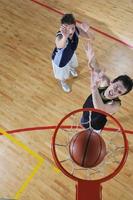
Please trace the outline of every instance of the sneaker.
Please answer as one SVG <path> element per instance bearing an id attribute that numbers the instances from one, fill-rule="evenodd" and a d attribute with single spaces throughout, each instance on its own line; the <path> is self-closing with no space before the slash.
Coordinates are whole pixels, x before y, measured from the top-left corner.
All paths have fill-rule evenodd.
<path id="1" fill-rule="evenodd" d="M 62 89 L 65 90 L 63 91 L 69 93 L 71 90 L 68 84 L 64 82 L 63 83 L 61 82 Z"/>
<path id="2" fill-rule="evenodd" d="M 73 70 L 70 70 L 71 75 L 74 77 L 78 77 L 78 74 L 75 69 L 71 69 Z"/>

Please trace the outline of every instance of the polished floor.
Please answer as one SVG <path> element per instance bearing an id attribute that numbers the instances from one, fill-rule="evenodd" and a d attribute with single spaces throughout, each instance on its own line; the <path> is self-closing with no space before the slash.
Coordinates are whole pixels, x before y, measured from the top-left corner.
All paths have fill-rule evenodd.
<path id="1" fill-rule="evenodd" d="M 129 0 L 98 1 L 96 0 L 89 1 L 79 0 L 68 1 L 48 0 L 25 0 L 1 0 L 0 5 L 0 87 L 0 127 L 6 131 L 15 130 L 32 127 L 44 127 L 56 125 L 60 120 L 64 116 L 75 109 L 81 108 L 86 98 L 90 93 L 90 72 L 87 67 L 87 62 L 81 39 L 77 52 L 79 63 L 78 73 L 79 77 L 75 79 L 70 78 L 69 83 L 72 88 L 72 92 L 68 94 L 64 93 L 61 89 L 58 81 L 54 79 L 51 63 L 51 53 L 54 46 L 55 35 L 59 27 L 60 19 L 63 13 L 72 12 L 78 21 L 88 21 L 90 24 L 95 35 L 95 39 L 94 46 L 97 58 L 101 66 L 112 79 L 121 74 L 127 74 L 133 77 L 133 28 L 132 24 L 133 18 L 133 2 Z M 36 159 L 23 148 L 26 145 L 44 159 L 44 163 L 40 167 L 31 180 L 19 194 L 18 196 L 20 200 L 75 200 L 75 183 L 61 173 L 56 171 L 51 153 L 50 146 L 51 139 L 54 129 L 38 130 L 33 129 L 12 134 L 13 141 L 5 136 L 0 136 L 0 176 L 1 180 L 0 189 L 0 198 L 14 198 L 37 163 Z M 110 181 L 103 184 L 103 200 L 110 200 L 114 199 L 119 200 L 131 200 L 133 191 L 132 187 L 133 183 L 133 173 L 132 169 L 133 163 L 132 159 L 133 153 L 133 134 L 127 134 L 130 148 L 127 162 L 120 174 Z M 122 104 L 120 111 L 115 116 L 121 123 L 126 130 L 133 132 L 133 125 L 132 121 L 133 117 L 133 92 L 121 98 Z M 18 139 L 23 143 L 22 147 L 14 143 Z"/>

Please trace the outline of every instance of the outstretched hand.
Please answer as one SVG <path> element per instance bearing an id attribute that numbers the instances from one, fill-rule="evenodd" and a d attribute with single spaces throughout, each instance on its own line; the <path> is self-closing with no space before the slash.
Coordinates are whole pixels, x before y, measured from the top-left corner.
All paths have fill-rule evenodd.
<path id="1" fill-rule="evenodd" d="M 88 32 L 90 28 L 90 27 L 87 22 L 83 22 L 83 24 L 82 22 L 80 26 L 84 32 Z"/>
<path id="2" fill-rule="evenodd" d="M 85 39 L 86 38 L 88 40 L 94 40 L 95 38 L 94 34 L 91 29 L 88 23 L 86 22 L 84 22 L 80 24 L 80 27 L 82 30 L 86 35 Z"/>
<path id="3" fill-rule="evenodd" d="M 99 72 L 95 71 L 96 70 L 92 68 L 91 71 L 91 87 L 93 88 L 97 88 L 101 86 L 102 87 L 108 86 L 110 83 L 110 79 L 106 75 L 104 70 L 102 70 L 98 73 Z"/>
<path id="4" fill-rule="evenodd" d="M 91 41 L 88 41 L 88 43 L 84 42 L 84 46 L 86 55 L 89 63 L 90 64 L 95 56 L 93 49 L 93 47 Z"/>
<path id="5" fill-rule="evenodd" d="M 90 68 L 95 70 L 95 72 L 99 73 L 101 71 L 98 63 L 96 59 L 95 54 L 93 48 L 92 42 L 90 41 L 87 42 L 89 43 L 84 43 L 84 46 L 86 54 L 88 61 L 88 65 Z"/>

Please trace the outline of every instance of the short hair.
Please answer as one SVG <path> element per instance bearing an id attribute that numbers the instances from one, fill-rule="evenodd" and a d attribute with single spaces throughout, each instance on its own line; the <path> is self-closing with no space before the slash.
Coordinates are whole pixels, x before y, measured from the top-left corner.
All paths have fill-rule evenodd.
<path id="1" fill-rule="evenodd" d="M 121 75 L 119 76 L 112 81 L 113 83 L 119 81 L 121 81 L 122 82 L 124 86 L 127 90 L 123 95 L 127 94 L 128 93 L 132 90 L 133 86 L 133 79 L 132 79 L 127 75 Z"/>
<path id="2" fill-rule="evenodd" d="M 76 24 L 76 21 L 73 15 L 74 14 L 67 14 L 63 15 L 63 16 L 61 20 L 61 24 L 66 24 L 71 25 L 72 24 Z"/>

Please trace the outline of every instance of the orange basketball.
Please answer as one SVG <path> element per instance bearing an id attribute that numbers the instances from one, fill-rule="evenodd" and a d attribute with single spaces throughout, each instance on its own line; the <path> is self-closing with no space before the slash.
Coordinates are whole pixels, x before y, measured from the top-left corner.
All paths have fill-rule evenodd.
<path id="1" fill-rule="evenodd" d="M 72 138 L 69 145 L 69 149 L 70 155 L 73 161 L 77 163 L 78 165 L 83 167 L 86 168 L 91 168 L 96 166 L 101 163 L 104 158 L 106 154 L 106 146 L 104 141 L 102 137 L 98 134 L 93 131 L 89 130 L 83 130 L 72 137 Z"/>

